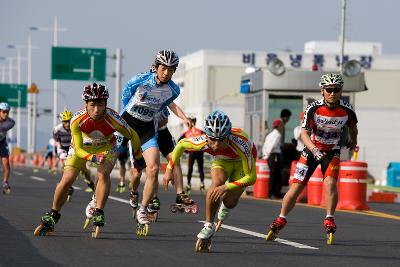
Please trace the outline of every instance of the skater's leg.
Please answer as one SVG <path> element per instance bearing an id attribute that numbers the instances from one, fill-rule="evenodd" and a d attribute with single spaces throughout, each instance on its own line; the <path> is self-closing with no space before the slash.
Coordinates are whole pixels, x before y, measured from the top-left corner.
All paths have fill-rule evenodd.
<path id="1" fill-rule="evenodd" d="M 338 200 L 338 195 L 337 190 L 336 179 L 330 176 L 329 176 L 324 179 L 324 182 L 325 198 L 326 210 L 327 216 L 333 216 L 335 212 L 336 207 Z"/>
<path id="2" fill-rule="evenodd" d="M 305 185 L 298 183 L 292 183 L 289 190 L 285 195 L 282 202 L 281 212 L 280 216 L 287 216 L 289 213 L 295 206 L 297 198 L 305 188 Z"/>
<path id="3" fill-rule="evenodd" d="M 143 208 L 147 207 L 153 197 L 154 194 L 158 183 L 158 176 L 160 159 L 159 156 L 159 151 L 157 147 L 151 147 L 149 148 L 143 152 L 143 156 L 145 160 L 146 164 L 146 180 L 143 193 L 142 206 Z"/>
<path id="4" fill-rule="evenodd" d="M 107 199 L 109 195 L 111 182 L 110 181 L 110 174 L 113 168 L 114 164 L 108 161 L 106 161 L 98 167 L 97 174 L 96 196 L 96 209 L 100 209 L 103 210 L 105 206 Z"/>
<path id="5" fill-rule="evenodd" d="M 7 156 L 8 157 L 3 157 L 1 158 L 3 169 L 3 181 L 4 183 L 8 183 L 9 178 L 10 174 L 10 168 L 9 157 Z"/>
<path id="6" fill-rule="evenodd" d="M 71 187 L 79 173 L 79 169 L 75 168 L 67 168 L 65 169 L 64 170 L 63 175 L 60 182 L 57 184 L 54 195 L 52 209 L 58 211 L 60 211 L 68 197 L 69 188 Z"/>
<path id="7" fill-rule="evenodd" d="M 192 176 L 193 168 L 195 157 L 195 152 L 189 152 L 188 161 L 188 166 L 187 181 L 187 185 L 190 186 L 191 184 L 191 180 Z"/>
<path id="8" fill-rule="evenodd" d="M 130 170 L 131 176 L 131 180 L 132 192 L 137 192 L 138 188 L 140 184 L 140 180 L 142 175 L 142 171 L 138 171 L 137 169 L 132 167 Z"/>
<path id="9" fill-rule="evenodd" d="M 200 179 L 200 181 L 203 185 L 204 183 L 204 176 L 205 178 L 204 173 L 204 152 L 198 152 L 197 162 L 198 164 L 198 168 Z"/>
<path id="10" fill-rule="evenodd" d="M 211 198 L 211 194 L 215 188 L 224 184 L 227 178 L 227 175 L 225 171 L 221 168 L 215 168 L 211 170 L 211 185 L 207 193 L 206 200 L 206 222 L 213 222 L 214 220 L 215 215 L 220 204 L 220 200 L 214 202 Z"/>

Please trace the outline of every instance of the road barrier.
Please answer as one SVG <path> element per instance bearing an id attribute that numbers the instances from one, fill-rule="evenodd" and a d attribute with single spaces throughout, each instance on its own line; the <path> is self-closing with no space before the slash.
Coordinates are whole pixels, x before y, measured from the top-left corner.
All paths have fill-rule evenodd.
<path id="1" fill-rule="evenodd" d="M 269 196 L 269 186 L 270 172 L 267 160 L 265 160 L 260 159 L 256 161 L 256 174 L 257 178 L 255 183 L 254 185 L 253 196 L 257 198 L 268 198 Z"/>

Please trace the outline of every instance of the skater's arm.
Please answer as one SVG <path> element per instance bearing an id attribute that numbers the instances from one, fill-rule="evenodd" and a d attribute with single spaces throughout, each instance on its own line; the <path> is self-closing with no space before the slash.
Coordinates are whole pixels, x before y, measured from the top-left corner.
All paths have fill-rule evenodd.
<path id="1" fill-rule="evenodd" d="M 201 141 L 199 142 L 198 138 L 185 138 L 178 142 L 178 143 L 175 147 L 172 153 L 172 155 L 167 166 L 168 169 L 172 170 L 174 169 L 174 165 L 177 160 L 179 160 L 184 151 L 201 151 L 204 146 L 205 146 L 206 142 Z"/>
<path id="2" fill-rule="evenodd" d="M 79 120 L 74 120 L 72 121 L 71 122 L 71 134 L 73 142 L 73 146 L 75 154 L 79 157 L 84 159 L 88 161 L 92 161 L 93 159 L 93 154 L 90 153 L 86 151 L 83 147 L 83 142 L 82 133 L 79 127 Z"/>
<path id="3" fill-rule="evenodd" d="M 191 122 L 187 117 L 181 108 L 173 102 L 171 102 L 168 106 L 171 111 L 184 122 L 187 127 L 190 128 L 191 124 Z"/>

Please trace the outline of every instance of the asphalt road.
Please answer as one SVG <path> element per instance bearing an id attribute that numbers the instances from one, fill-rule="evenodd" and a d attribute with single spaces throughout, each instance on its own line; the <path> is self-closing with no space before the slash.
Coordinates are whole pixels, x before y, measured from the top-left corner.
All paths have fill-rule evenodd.
<path id="1" fill-rule="evenodd" d="M 288 225 L 280 234 L 278 241 L 268 242 L 263 239 L 268 225 L 279 214 L 280 202 L 249 199 L 242 199 L 239 204 L 231 213 L 224 228 L 214 236 L 211 253 L 198 253 L 194 251 L 197 233 L 201 230 L 204 217 L 204 195 L 195 192 L 191 195 L 201 208 L 199 214 L 172 214 L 167 207 L 176 199 L 172 190 L 166 192 L 160 188 L 161 209 L 159 221 L 150 225 L 150 232 L 148 237 L 137 237 L 130 207 L 127 203 L 128 192 L 120 194 L 114 191 L 117 181 L 113 179 L 112 199 L 109 199 L 105 209 L 106 225 L 102 228 L 99 239 L 92 239 L 90 231 L 83 231 L 82 226 L 85 218 L 84 209 L 90 198 L 90 194 L 78 189 L 74 193 L 72 202 L 66 204 L 61 212 L 62 216 L 52 236 L 40 237 L 33 236 L 33 230 L 40 222 L 40 217 L 50 209 L 54 188 L 60 176 L 51 175 L 44 170 L 34 173 L 32 168 L 13 168 L 11 182 L 12 194 L 0 196 L 0 266 L 129 266 L 251 266 L 396 266 L 400 266 L 400 204 L 372 204 L 371 208 L 376 212 L 366 214 L 337 211 L 336 220 L 338 227 L 333 246 L 326 245 L 325 234 L 322 225 L 324 210 L 299 204 L 288 218 Z M 84 183 L 79 179 L 74 186 L 85 189 Z"/>

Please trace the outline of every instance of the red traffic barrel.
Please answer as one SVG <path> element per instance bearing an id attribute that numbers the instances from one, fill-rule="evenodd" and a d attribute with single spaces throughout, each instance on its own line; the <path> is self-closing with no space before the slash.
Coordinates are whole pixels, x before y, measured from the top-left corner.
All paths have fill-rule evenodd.
<path id="1" fill-rule="evenodd" d="M 298 161 L 292 161 L 290 171 L 289 185 L 291 185 L 293 182 L 294 176 L 296 169 L 296 165 Z M 299 202 L 307 202 L 307 185 L 302 192 L 301 192 L 296 201 Z"/>
<path id="2" fill-rule="evenodd" d="M 255 183 L 254 185 L 253 196 L 257 198 L 268 198 L 269 194 L 269 184 L 270 172 L 267 160 L 263 160 L 261 159 L 256 161 L 256 174 L 257 178 Z"/>
<path id="3" fill-rule="evenodd" d="M 316 169 L 313 174 L 310 178 L 307 185 L 307 203 L 310 205 L 320 205 L 322 197 L 323 181 L 323 177 L 320 165 L 319 165 Z"/>
<path id="4" fill-rule="evenodd" d="M 340 185 L 339 192 L 339 201 L 337 207 L 338 209 L 353 210 L 370 210 L 366 203 L 367 195 L 367 188 L 368 166 L 366 162 L 354 161 L 344 161 L 340 163 L 339 181 Z"/>

